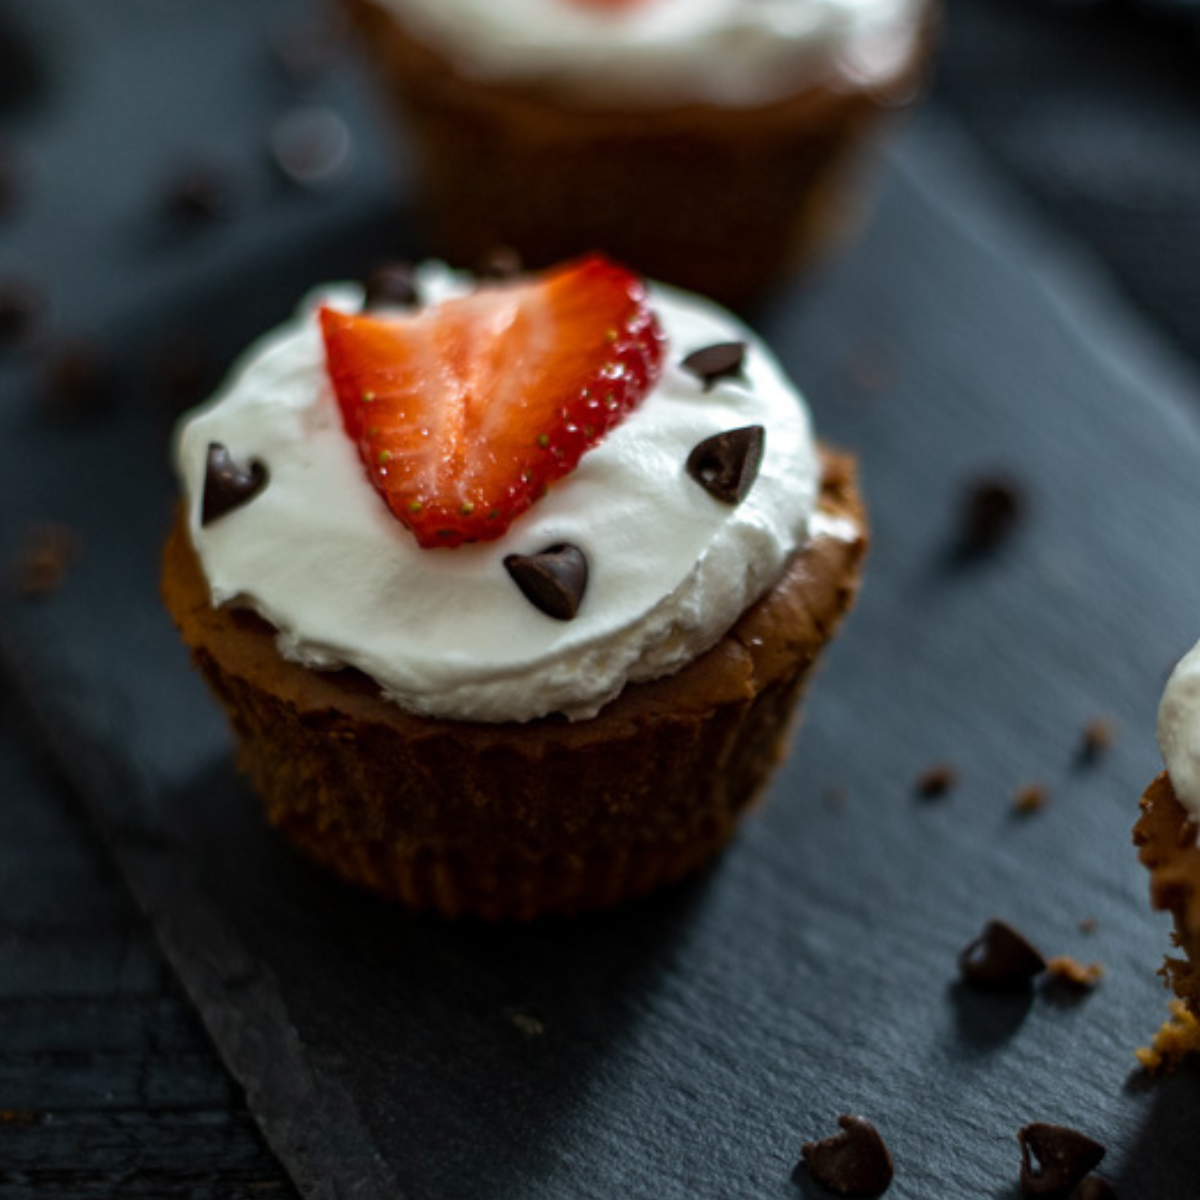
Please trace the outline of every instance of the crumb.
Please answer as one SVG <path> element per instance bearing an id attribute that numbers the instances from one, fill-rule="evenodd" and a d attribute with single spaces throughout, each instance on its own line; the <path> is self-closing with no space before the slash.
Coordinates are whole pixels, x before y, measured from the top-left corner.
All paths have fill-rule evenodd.
<path id="1" fill-rule="evenodd" d="M 843 785 L 835 785 L 826 789 L 822 796 L 823 803 L 830 809 L 839 809 L 844 807 L 848 799 L 848 789 Z"/>
<path id="2" fill-rule="evenodd" d="M 0 285 L 0 346 L 16 346 L 28 341 L 38 322 L 38 318 L 44 307 L 44 302 L 38 292 L 30 285 L 22 281 L 4 280 Z"/>
<path id="3" fill-rule="evenodd" d="M 1176 999 L 1170 1002 L 1170 1015 L 1155 1034 L 1151 1046 L 1137 1049 L 1134 1054 L 1143 1068 L 1150 1074 L 1168 1073 L 1174 1070 L 1185 1058 L 1200 1053 L 1200 1023 L 1187 1007 L 1183 1001 Z"/>
<path id="4" fill-rule="evenodd" d="M 1046 967 L 1047 973 L 1053 981 L 1067 984 L 1081 989 L 1090 990 L 1099 984 L 1105 973 L 1103 965 L 1097 962 L 1085 964 L 1070 956 L 1061 955 L 1049 958 Z"/>
<path id="5" fill-rule="evenodd" d="M 1098 926 L 1098 920 L 1094 917 L 1086 917 L 1079 921 L 1078 928 L 1081 933 L 1089 935 L 1095 932 Z"/>
<path id="6" fill-rule="evenodd" d="M 979 478 L 966 488 L 961 501 L 956 549 L 959 556 L 965 558 L 975 557 L 994 550 L 1007 539 L 1019 522 L 1026 506 L 1023 489 L 1012 480 L 1002 476 Z"/>
<path id="7" fill-rule="evenodd" d="M 925 769 L 917 778 L 915 788 L 919 795 L 926 798 L 934 798 L 942 796 L 956 785 L 958 780 L 958 771 L 951 763 L 936 763 Z"/>
<path id="8" fill-rule="evenodd" d="M 28 1112 L 16 1110 L 0 1110 L 0 1123 L 7 1124 L 15 1124 L 26 1125 L 34 1123 L 37 1118 L 35 1114 Z"/>
<path id="9" fill-rule="evenodd" d="M 1099 716 L 1089 721 L 1084 728 L 1079 749 L 1079 758 L 1086 763 L 1096 762 L 1114 744 L 1116 736 L 1116 725 L 1110 718 Z"/>
<path id="10" fill-rule="evenodd" d="M 67 526 L 52 522 L 43 522 L 27 530 L 18 552 L 16 566 L 16 588 L 19 594 L 30 599 L 46 596 L 61 587 L 71 566 L 82 550 L 79 536 Z"/>
<path id="11" fill-rule="evenodd" d="M 1049 791 L 1045 786 L 1035 783 L 1028 783 L 1018 788 L 1014 795 L 1013 802 L 1015 809 L 1022 814 L 1032 814 L 1044 808 L 1049 800 Z"/>
<path id="12" fill-rule="evenodd" d="M 162 396 L 171 412 L 195 405 L 212 391 L 216 382 L 210 354 L 202 339 L 190 333 L 177 331 L 167 336 L 154 347 L 148 359 L 147 370 L 153 392 Z"/>
<path id="13" fill-rule="evenodd" d="M 200 225 L 231 216 L 236 206 L 236 188 L 223 170 L 209 163 L 193 163 L 178 170 L 163 186 L 159 206 L 164 215 L 180 225 Z"/>
<path id="14" fill-rule="evenodd" d="M 84 418 L 97 415 L 109 408 L 116 395 L 116 379 L 113 364 L 104 350 L 87 340 L 76 339 L 65 341 L 50 351 L 46 364 L 44 389 L 48 408 L 57 416 Z"/>

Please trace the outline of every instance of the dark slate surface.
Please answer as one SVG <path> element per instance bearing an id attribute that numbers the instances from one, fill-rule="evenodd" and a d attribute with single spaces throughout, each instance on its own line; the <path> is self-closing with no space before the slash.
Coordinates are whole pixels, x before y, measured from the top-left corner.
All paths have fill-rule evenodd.
<path id="1" fill-rule="evenodd" d="M 217 362 L 282 312 L 312 277 L 353 270 L 393 240 L 383 170 L 362 163 L 351 189 L 321 197 L 272 195 L 251 154 L 257 131 L 236 125 L 252 194 L 236 224 L 154 248 L 131 278 L 126 264 L 145 234 L 144 188 L 106 201 L 130 241 L 99 244 L 100 263 L 79 263 L 40 207 L 0 250 L 14 259 L 41 239 L 63 328 L 89 328 L 118 355 L 123 399 L 107 418 L 80 422 L 47 417 L 25 358 L 0 365 L 0 553 L 7 562 L 28 522 L 53 516 L 81 530 L 84 552 L 61 592 L 36 605 L 4 597 L 0 645 L 225 1055 L 301 1189 L 313 1196 L 806 1195 L 789 1177 L 799 1146 L 851 1107 L 873 1116 L 898 1158 L 897 1196 L 1013 1196 L 1016 1126 L 1037 1118 L 1071 1122 L 1111 1145 L 1106 1169 L 1126 1196 L 1191 1196 L 1199 1151 L 1192 1136 L 1196 1074 L 1147 1089 L 1131 1076 L 1131 1047 L 1147 1037 L 1164 1010 L 1153 972 L 1165 938 L 1127 844 L 1135 797 L 1156 766 L 1148 725 L 1167 664 L 1195 636 L 1189 594 L 1198 563 L 1165 551 L 1188 544 L 1196 486 L 1195 382 L 1132 323 L 1086 266 L 1067 261 L 941 122 L 927 116 L 890 165 L 878 216 L 864 245 L 806 298 L 786 298 L 762 316 L 763 328 L 812 397 L 823 431 L 862 453 L 878 533 L 869 588 L 815 695 L 808 723 L 769 806 L 718 868 L 690 886 L 629 911 L 566 926 L 499 931 L 415 921 L 320 878 L 275 843 L 229 764 L 226 736 L 154 600 L 156 547 L 169 515 L 170 483 L 161 465 L 168 413 L 146 367 L 146 349 L 198 325 Z M 995 1002 L 954 986 L 953 955 L 988 915 L 1012 918 L 1050 949 L 1104 960 L 1110 973 L 1097 993 L 1075 1004 Z M 1028 484 L 1029 520 L 996 558 L 951 570 L 946 557 L 963 483 L 1001 468 Z M 281 6 L 263 5 L 246 45 L 203 41 L 215 20 L 198 22 L 196 63 L 172 63 L 172 95 L 200 86 L 204 45 L 230 63 L 226 126 L 242 104 L 269 111 L 274 93 L 248 66 Z M 1074 758 L 1081 727 L 1098 711 L 1115 715 L 1123 734 L 1114 752 L 1087 770 Z M 917 801 L 910 782 L 931 760 L 956 762 L 963 784 L 942 802 Z M 1025 821 L 1011 815 L 1011 792 L 1031 778 L 1050 785 L 1051 808 Z M 46 170 L 61 215 L 84 175 Z M 9 984 L 52 993 L 25 956 Z M 162 150 L 181 141 L 165 120 L 144 133 Z M 124 3 L 152 42 L 154 5 Z M 336 96 L 366 129 L 365 107 L 352 89 Z M 67 1075 L 42 1108 L 71 1109 Z M 79 1144 L 96 1154 L 104 1137 L 81 1127 Z M 285 212 L 278 241 L 267 208 Z M 18 1064 L 11 1095 L 30 1082 Z M 304 230 L 305 255 L 287 244 Z"/>

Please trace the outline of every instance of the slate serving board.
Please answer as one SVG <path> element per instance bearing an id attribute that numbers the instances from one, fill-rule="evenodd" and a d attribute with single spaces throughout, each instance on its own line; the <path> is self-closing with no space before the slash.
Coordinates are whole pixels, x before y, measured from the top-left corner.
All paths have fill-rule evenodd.
<path id="1" fill-rule="evenodd" d="M 140 367 L 144 348 L 181 329 L 202 328 L 221 358 L 280 317 L 306 284 L 418 243 L 396 226 L 366 98 L 336 80 L 328 87 L 360 138 L 360 171 L 330 197 L 261 197 L 237 224 L 148 252 L 131 284 L 128 262 L 147 234 L 103 240 L 90 267 L 65 256 L 39 213 L 3 252 L 54 261 L 66 310 L 115 356 L 124 386 L 112 411 L 82 420 L 40 406 L 33 363 L 8 360 L 0 377 L 0 557 L 10 562 L 31 523 L 54 518 L 79 532 L 83 549 L 63 588 L 34 605 L 7 591 L 0 603 L 0 654 L 81 793 L 277 1153 L 307 1197 L 815 1196 L 792 1172 L 802 1142 L 832 1131 L 838 1112 L 863 1111 L 880 1126 L 896 1158 L 895 1197 L 1015 1197 L 1017 1127 L 1034 1119 L 1071 1123 L 1110 1147 L 1104 1169 L 1124 1197 L 1192 1197 L 1200 1164 L 1194 1071 L 1147 1087 L 1131 1057 L 1166 1011 L 1154 970 L 1167 941 L 1128 841 L 1138 793 L 1157 769 L 1151 720 L 1167 667 L 1197 634 L 1192 600 L 1200 559 L 1190 548 L 1200 480 L 1199 384 L 1110 298 L 1103 282 L 1032 224 L 943 119 L 927 111 L 885 165 L 875 215 L 859 246 L 813 286 L 776 298 L 757 322 L 812 401 L 822 434 L 860 453 L 876 534 L 866 591 L 812 694 L 805 724 L 766 807 L 717 867 L 685 886 L 624 911 L 574 922 L 495 929 L 417 919 L 328 881 L 277 843 L 231 764 L 228 735 L 156 601 L 157 554 L 174 495 L 164 463 L 169 420 Z M 956 985 L 955 954 L 995 914 L 1013 920 L 1048 950 L 1104 961 L 1108 973 L 1096 993 L 1068 1002 L 1049 992 L 999 1001 Z M 1026 517 L 996 554 L 964 563 L 951 554 L 963 487 L 1001 471 L 1022 484 Z M 211 67 L 260 50 L 268 18 L 296 6 L 263 5 L 253 22 L 230 11 L 196 23 L 179 89 L 200 89 Z M 222 87 L 202 120 L 224 129 L 239 111 L 263 117 L 279 97 Z M 1102 712 L 1122 731 L 1112 751 L 1088 765 L 1076 754 L 1083 725 Z M 961 783 L 940 801 L 918 799 L 912 781 L 932 761 L 953 761 Z M 1020 819 L 1011 798 L 1029 780 L 1050 788 L 1048 808 Z M 138 101 L 99 76 L 90 85 L 132 112 Z M 131 27 L 153 21 L 152 6 L 130 0 L 121 9 Z M 135 190 L 97 204 L 127 221 Z M 148 139 L 178 143 L 168 121 Z M 68 196 L 72 173 L 46 176 Z"/>

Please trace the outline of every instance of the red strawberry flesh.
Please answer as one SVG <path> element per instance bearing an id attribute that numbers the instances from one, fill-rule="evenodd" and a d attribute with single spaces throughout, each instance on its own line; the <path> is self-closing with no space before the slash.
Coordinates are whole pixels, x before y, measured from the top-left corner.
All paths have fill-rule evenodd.
<path id="1" fill-rule="evenodd" d="M 450 547 L 497 538 L 556 481 L 574 470 L 583 454 L 636 407 L 650 391 L 662 368 L 663 338 L 639 277 L 595 254 L 533 277 L 479 286 L 471 293 L 410 313 L 392 316 L 346 314 L 324 307 L 320 313 L 328 367 L 348 435 L 356 442 L 369 478 L 390 509 L 424 547 Z"/>

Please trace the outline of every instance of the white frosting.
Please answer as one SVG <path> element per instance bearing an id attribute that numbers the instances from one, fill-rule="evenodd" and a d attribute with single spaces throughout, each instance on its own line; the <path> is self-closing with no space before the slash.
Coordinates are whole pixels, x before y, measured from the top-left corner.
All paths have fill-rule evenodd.
<path id="1" fill-rule="evenodd" d="M 1200 642 L 1177 663 L 1168 681 L 1159 707 L 1157 733 L 1159 747 L 1176 796 L 1193 819 L 1200 822 Z"/>
<path id="2" fill-rule="evenodd" d="M 648 0 L 613 9 L 581 0 L 375 0 L 395 13 L 415 36 L 450 59 L 461 72 L 486 82 L 545 85 L 595 105 L 618 106 L 628 101 L 664 106 L 700 102 L 739 107 L 768 103 L 800 92 L 835 72 L 864 85 L 886 82 L 909 61 L 929 0 Z"/>
<path id="3" fill-rule="evenodd" d="M 818 492 L 819 468 L 807 412 L 768 351 L 726 312 L 701 299 L 653 284 L 650 296 L 668 340 L 660 383 L 635 411 L 496 541 L 446 549 L 422 549 L 370 485 L 355 445 L 346 434 L 325 366 L 324 347 L 312 300 L 295 320 L 252 347 L 218 396 L 182 424 L 175 451 L 188 505 L 190 531 L 215 604 L 246 604 L 276 626 L 282 655 L 312 668 L 355 666 L 377 681 L 387 696 L 417 714 L 483 721 L 527 720 L 558 711 L 577 719 L 593 715 L 627 683 L 671 673 L 716 642 L 746 607 L 775 582 L 806 534 Z M 506 554 L 533 554 L 561 541 L 578 545 L 590 561 L 589 583 L 578 616 L 567 623 L 548 618 L 525 599 L 502 564 Z M 708 435 L 754 423 L 766 428 L 761 470 L 748 496 L 734 508 L 716 501 L 687 475 L 684 462 L 693 446 Z M 240 463 L 259 458 L 269 470 L 269 485 L 249 502 L 202 528 L 198 520 L 208 447 L 221 442 Z M 732 339 L 748 342 L 744 380 L 724 380 L 707 392 L 678 362 L 696 348 Z M 420 292 L 430 304 L 464 289 L 463 281 L 438 263 L 421 268 Z M 361 306 L 361 289 L 344 284 L 318 298 L 349 311 Z"/>

